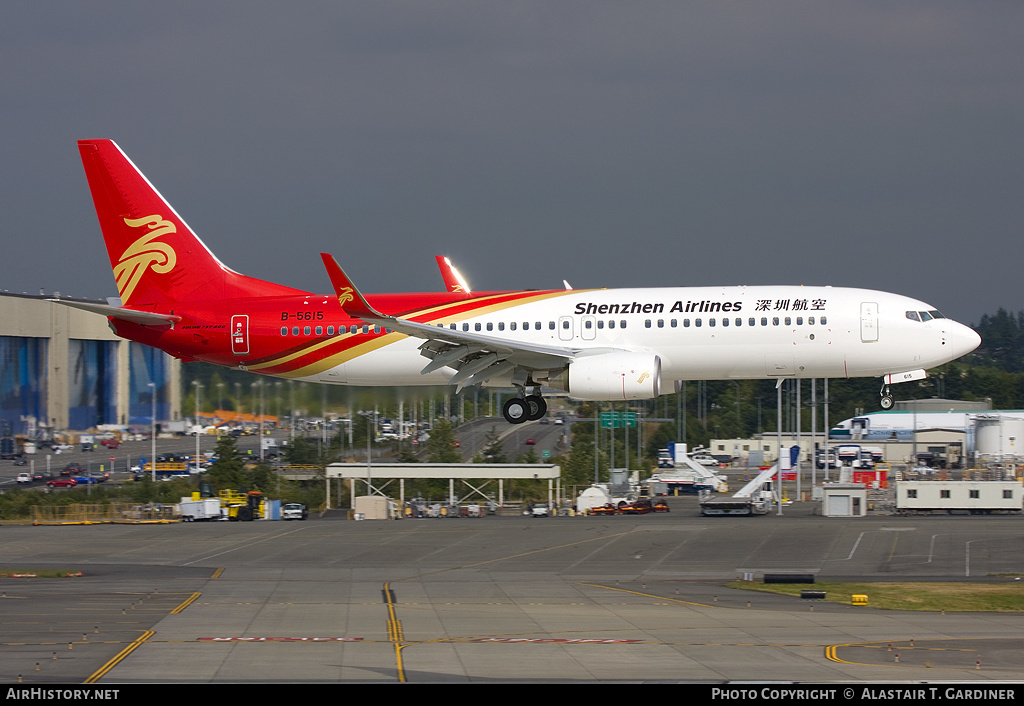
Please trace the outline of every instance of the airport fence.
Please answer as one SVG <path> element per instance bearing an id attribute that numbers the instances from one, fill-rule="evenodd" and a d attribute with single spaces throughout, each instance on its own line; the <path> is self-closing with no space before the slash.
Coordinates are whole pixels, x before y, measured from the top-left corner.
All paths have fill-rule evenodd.
<path id="1" fill-rule="evenodd" d="M 107 504 L 78 504 L 63 506 L 32 506 L 32 523 L 40 525 L 117 523 L 162 523 L 179 521 L 175 505 L 152 503 L 143 504 L 135 503 L 109 503 Z"/>

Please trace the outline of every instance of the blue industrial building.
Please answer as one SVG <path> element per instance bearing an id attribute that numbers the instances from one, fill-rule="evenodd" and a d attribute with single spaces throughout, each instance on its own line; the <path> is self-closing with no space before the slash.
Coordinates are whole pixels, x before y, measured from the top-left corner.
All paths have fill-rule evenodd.
<path id="1" fill-rule="evenodd" d="M 180 362 L 161 351 L 119 338 L 110 329 L 104 316 L 54 303 L 43 296 L 14 295 L 0 293 L 0 433 L 20 434 L 39 439 L 52 431 L 92 429 L 100 425 L 149 425 L 153 415 L 155 393 L 156 421 L 180 419 Z"/>

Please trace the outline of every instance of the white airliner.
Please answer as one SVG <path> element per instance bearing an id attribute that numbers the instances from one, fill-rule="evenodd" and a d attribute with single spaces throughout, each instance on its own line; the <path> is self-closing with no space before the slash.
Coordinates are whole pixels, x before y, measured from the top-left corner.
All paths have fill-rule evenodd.
<path id="1" fill-rule="evenodd" d="M 829 433 L 829 438 L 838 440 L 883 441 L 908 441 L 913 439 L 915 432 L 930 430 L 942 430 L 968 432 L 973 429 L 978 420 L 1011 420 L 1018 421 L 1024 418 L 1024 410 L 1001 410 L 949 411 L 941 412 L 931 411 L 923 412 L 890 410 L 883 412 L 874 412 L 847 419 L 833 426 Z"/>
<path id="2" fill-rule="evenodd" d="M 113 305 L 64 303 L 107 315 L 118 335 L 157 347 L 185 360 L 199 360 L 280 377 L 328 383 L 389 386 L 434 385 L 514 387 L 520 395 L 505 404 L 503 414 L 511 424 L 541 418 L 546 412 L 542 388 L 563 390 L 577 400 L 635 400 L 656 398 L 674 381 L 709 379 L 753 379 L 883 377 L 883 407 L 890 406 L 889 384 L 923 378 L 927 369 L 965 355 L 981 343 L 972 329 L 941 316 L 933 307 L 905 296 L 869 290 L 794 286 L 763 286 L 475 292 L 363 295 L 329 254 L 321 255 L 334 289 L 333 295 L 318 295 L 241 275 L 222 264 L 112 141 L 85 140 L 78 143 L 121 299 Z"/>

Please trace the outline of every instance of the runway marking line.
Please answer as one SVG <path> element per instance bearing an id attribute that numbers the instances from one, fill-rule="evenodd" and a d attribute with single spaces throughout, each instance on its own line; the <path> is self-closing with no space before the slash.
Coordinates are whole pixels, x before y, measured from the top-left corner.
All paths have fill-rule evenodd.
<path id="1" fill-rule="evenodd" d="M 581 582 L 580 585 L 587 586 L 637 595 L 668 602 L 662 605 L 675 604 L 679 604 L 711 608 L 724 606 L 717 606 L 661 596 L 632 590 L 598 584 L 586 583 Z"/>
<path id="2" fill-rule="evenodd" d="M 862 663 L 841 659 L 837 653 L 837 649 L 845 647 L 857 647 L 871 649 L 885 649 L 889 651 L 900 653 L 927 652 L 940 652 L 947 651 L 968 653 L 979 651 L 972 648 L 943 648 L 919 646 L 913 646 L 906 644 L 896 644 L 888 642 L 878 642 L 874 643 L 847 643 L 835 644 L 826 646 L 825 653 L 826 659 L 837 663 L 858 666 L 904 668 L 920 668 L 920 665 L 902 664 L 895 662 L 884 662 Z M 938 669 L 968 669 L 970 665 L 957 666 L 951 665 L 940 667 L 930 667 Z M 960 638 L 958 639 L 973 640 L 982 638 Z M 942 638 L 946 640 L 958 638 Z"/>
<path id="3" fill-rule="evenodd" d="M 389 616 L 386 625 L 388 639 L 394 646 L 398 681 L 402 683 L 406 682 L 402 651 L 404 647 L 404 633 L 395 611 L 395 595 L 388 582 L 384 584 L 383 593 Z"/>
<path id="4" fill-rule="evenodd" d="M 198 599 L 202 594 L 198 592 L 194 592 L 190 597 L 173 609 L 170 613 L 172 615 L 181 613 L 182 611 Z"/>
<path id="5" fill-rule="evenodd" d="M 467 569 L 518 558 L 598 541 L 605 541 L 630 534 L 635 533 L 635 528 L 628 531 L 595 537 L 554 546 L 541 548 L 488 560 L 426 572 L 409 577 L 410 580 L 426 576 L 453 571 Z M 400 581 L 405 579 L 397 579 Z"/>
<path id="6" fill-rule="evenodd" d="M 84 683 L 94 683 L 105 675 L 131 653 L 156 633 L 152 630 L 148 630 L 122 650 L 96 672 L 88 677 Z M 195 592 L 188 598 L 171 611 L 171 614 L 176 614 L 181 612 L 197 599 L 202 593 Z"/>
<path id="7" fill-rule="evenodd" d="M 84 683 L 89 684 L 94 683 L 100 679 L 136 649 L 156 633 L 149 629 L 145 633 L 131 643 L 103 666 L 96 672 L 87 678 Z"/>

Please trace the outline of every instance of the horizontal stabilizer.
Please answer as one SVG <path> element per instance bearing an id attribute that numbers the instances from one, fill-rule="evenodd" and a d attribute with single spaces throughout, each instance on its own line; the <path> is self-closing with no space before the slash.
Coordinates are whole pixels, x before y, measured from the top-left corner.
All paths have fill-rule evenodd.
<path id="1" fill-rule="evenodd" d="M 110 317 L 142 325 L 172 325 L 181 320 L 180 316 L 134 310 L 97 303 L 64 300 L 60 299 L 48 299 L 48 301 Z"/>

